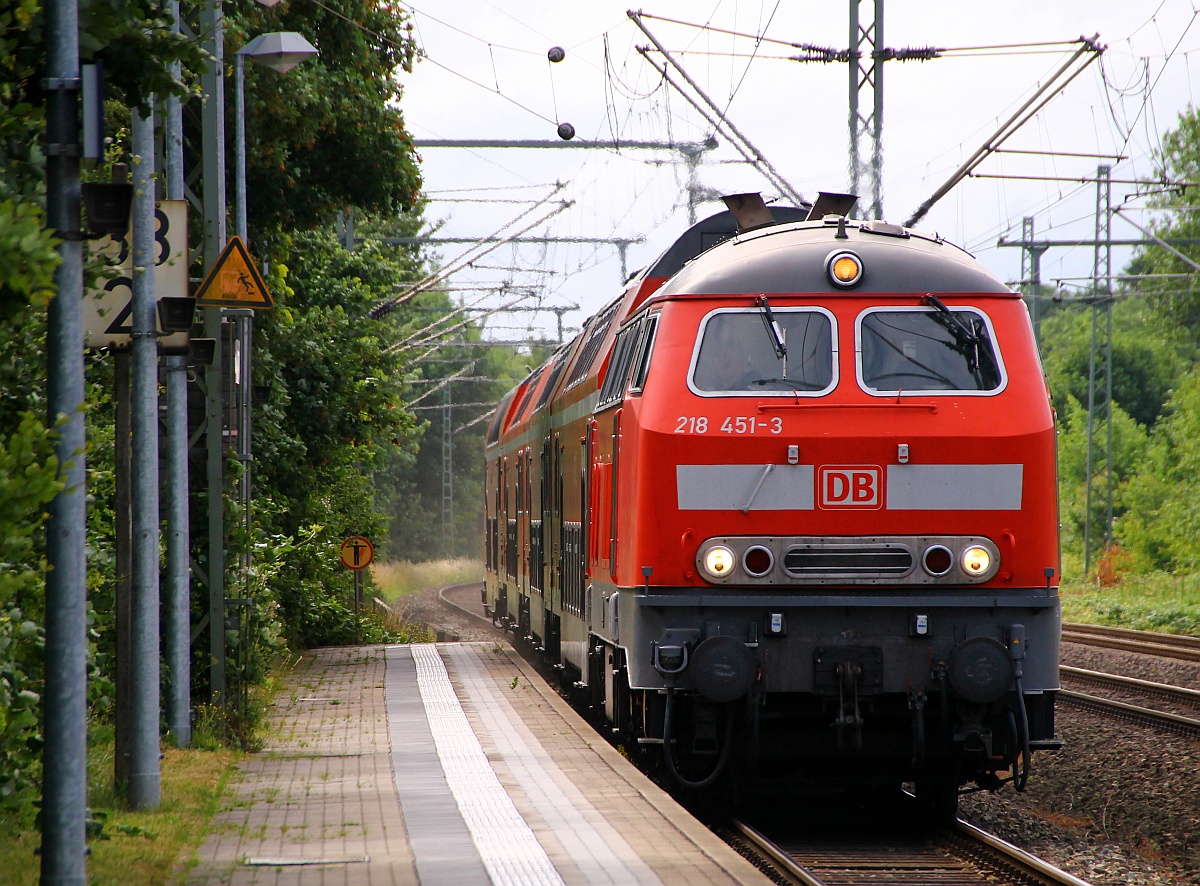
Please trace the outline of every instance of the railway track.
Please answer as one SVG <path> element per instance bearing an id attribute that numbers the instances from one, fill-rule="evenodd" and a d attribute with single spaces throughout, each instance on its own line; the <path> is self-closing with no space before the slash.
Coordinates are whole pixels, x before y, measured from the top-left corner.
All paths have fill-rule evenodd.
<path id="1" fill-rule="evenodd" d="M 1062 641 L 1080 644 L 1200 663 L 1200 637 L 1192 636 L 1139 631 L 1127 629 L 1074 623 L 1063 623 Z"/>
<path id="2" fill-rule="evenodd" d="M 1063 640 L 1090 646 L 1200 663 L 1200 637 L 1165 634 L 1083 624 L 1063 623 Z M 1158 730 L 1200 738 L 1200 719 L 1183 713 L 1162 711 L 1138 704 L 1065 688 L 1057 694 L 1061 702 L 1109 717 L 1121 719 Z M 1193 689 L 1062 665 L 1060 671 L 1064 682 L 1153 699 L 1164 700 L 1177 708 L 1191 711 L 1200 710 L 1200 691 Z"/>
<path id="3" fill-rule="evenodd" d="M 1200 720 L 1182 715 L 1156 710 L 1111 699 L 1063 689 L 1058 694 L 1059 701 L 1109 717 L 1125 720 L 1160 731 L 1171 732 L 1190 737 L 1200 738 Z"/>
<path id="4" fill-rule="evenodd" d="M 770 837 L 742 821 L 731 823 L 739 849 L 760 866 L 776 873 L 781 882 L 811 886 L 911 886 L 918 883 L 933 886 L 1076 886 L 1089 886 L 1085 882 L 961 820 L 948 827 L 914 835 L 873 838 L 810 839 L 793 836 Z"/>
<path id="5" fill-rule="evenodd" d="M 1200 690 L 1188 688 L 1069 666 L 1060 666 L 1060 674 L 1069 681 L 1122 690 L 1146 696 L 1164 699 L 1178 705 L 1200 709 Z"/>

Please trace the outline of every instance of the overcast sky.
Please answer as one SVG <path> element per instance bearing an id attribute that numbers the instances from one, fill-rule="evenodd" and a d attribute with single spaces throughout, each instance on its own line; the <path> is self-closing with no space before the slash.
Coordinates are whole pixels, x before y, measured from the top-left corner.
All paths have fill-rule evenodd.
<path id="1" fill-rule="evenodd" d="M 614 1 L 418 0 L 413 15 L 416 37 L 426 57 L 406 76 L 403 105 L 409 129 L 417 139 L 555 139 L 558 122 L 573 124 L 579 142 L 626 140 L 701 142 L 712 126 L 635 51 L 650 41 L 626 15 L 628 4 Z M 1118 155 L 1124 160 L 1012 153 L 990 158 L 976 171 L 985 175 L 1095 177 L 1097 163 L 1113 162 L 1113 179 L 1145 179 L 1153 174 L 1152 154 L 1200 89 L 1200 26 L 1191 0 L 944 2 L 940 0 L 888 0 L 881 44 L 889 48 L 932 46 L 946 49 L 1071 41 L 1096 34 L 1108 50 L 1003 146 L 1008 149 Z M 843 50 L 849 46 L 849 4 L 814 0 L 662 0 L 642 7 L 647 27 L 800 195 L 849 190 L 847 64 L 786 61 L 797 49 L 721 33 L 721 29 Z M 528 235 L 638 240 L 627 248 L 627 270 L 645 266 L 688 226 L 688 168 L 678 151 L 428 148 L 421 149 L 430 220 L 442 223 L 442 236 L 483 237 L 525 211 L 522 228 L 568 200 L 575 202 Z M 889 61 L 884 74 L 883 217 L 896 223 L 907 219 L 1067 58 L 1073 47 L 1059 44 L 1017 54 L 959 53 L 928 61 Z M 1020 239 L 1022 216 L 1033 216 L 1038 234 L 1058 239 L 1093 238 L 1097 187 L 1077 182 L 977 178 L 958 185 L 916 227 L 965 246 L 1006 282 L 1020 278 L 1020 249 L 996 247 L 999 236 Z M 503 283 L 534 287 L 542 305 L 581 305 L 564 322 L 575 327 L 619 292 L 621 265 L 617 248 L 606 244 L 524 245 L 500 248 L 450 279 L 465 300 L 487 297 L 471 287 Z M 742 159 L 728 139 L 721 137 L 694 172 L 698 185 L 723 193 L 760 191 L 770 199 L 780 190 Z M 1089 246 L 1051 249 L 1042 260 L 1043 282 L 1089 276 L 1094 256 Z M 489 319 L 490 338 L 525 338 L 529 327 L 554 334 L 554 314 L 523 313 Z M 1146 217 L 1136 184 L 1113 184 L 1113 198 L 1141 223 Z M 468 247 L 448 244 L 437 251 L 449 264 Z M 1138 231 L 1116 218 L 1112 236 L 1134 238 Z M 649 15 L 712 26 L 706 29 L 651 19 Z M 557 182 L 565 185 L 550 202 L 529 211 L 536 201 L 551 196 Z M 555 45 L 567 53 L 559 64 L 546 57 Z M 1115 251 L 1114 272 L 1128 259 L 1129 250 Z M 722 208 L 710 202 L 697 208 L 700 218 Z"/>

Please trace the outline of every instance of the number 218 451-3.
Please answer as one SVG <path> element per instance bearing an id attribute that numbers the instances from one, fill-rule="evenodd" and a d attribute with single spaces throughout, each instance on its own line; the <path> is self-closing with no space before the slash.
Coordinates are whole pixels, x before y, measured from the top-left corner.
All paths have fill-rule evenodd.
<path id="1" fill-rule="evenodd" d="M 762 432 L 768 432 L 772 434 L 781 434 L 783 425 L 782 418 L 778 416 L 767 418 L 752 416 L 725 416 L 718 428 L 715 418 L 711 420 L 704 416 L 679 416 L 674 430 L 675 434 L 707 434 L 710 430 L 735 435 L 749 435 Z"/>

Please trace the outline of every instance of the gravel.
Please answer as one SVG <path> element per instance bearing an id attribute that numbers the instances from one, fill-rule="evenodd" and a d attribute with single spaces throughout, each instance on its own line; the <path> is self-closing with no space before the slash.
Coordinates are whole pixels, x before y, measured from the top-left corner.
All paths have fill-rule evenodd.
<path id="1" fill-rule="evenodd" d="M 1096 886 L 1200 886 L 1200 741 L 1117 721 L 1061 703 L 1058 708 L 1057 727 L 1065 745 L 1062 751 L 1036 753 L 1027 791 L 1019 795 L 1009 785 L 994 794 L 981 792 L 964 796 L 960 803 L 960 817 Z M 1200 689 L 1200 665 L 1069 644 L 1062 645 L 1062 664 Z M 403 605 L 407 619 L 430 624 L 445 639 L 492 641 L 498 636 L 486 624 L 449 609 L 431 588 L 405 598 Z M 477 591 L 451 594 L 457 602 L 481 610 Z"/>
<path id="2" fill-rule="evenodd" d="M 1066 745 L 1061 752 L 1036 754 L 1027 792 L 1017 795 L 1009 786 L 994 794 L 975 794 L 962 798 L 961 817 L 1097 886 L 1112 884 L 1184 884 L 1200 886 L 1200 742 L 1113 720 L 1060 703 L 1056 726 Z M 1192 688 L 1200 687 L 1200 666 L 1069 644 L 1062 645 L 1063 664 Z"/>

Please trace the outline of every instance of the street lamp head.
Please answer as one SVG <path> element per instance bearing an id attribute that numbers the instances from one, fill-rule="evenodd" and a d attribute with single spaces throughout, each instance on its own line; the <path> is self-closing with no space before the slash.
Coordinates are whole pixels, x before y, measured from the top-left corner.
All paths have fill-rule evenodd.
<path id="1" fill-rule="evenodd" d="M 245 56 L 280 73 L 285 73 L 310 57 L 318 54 L 318 49 L 300 34 L 295 32 L 273 32 L 258 36 L 238 51 L 238 55 Z"/>

